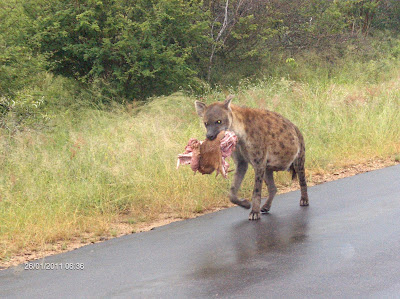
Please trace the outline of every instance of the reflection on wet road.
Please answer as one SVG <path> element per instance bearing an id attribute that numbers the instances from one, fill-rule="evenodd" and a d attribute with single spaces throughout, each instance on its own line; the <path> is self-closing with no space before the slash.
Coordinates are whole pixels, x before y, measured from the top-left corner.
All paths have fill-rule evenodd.
<path id="1" fill-rule="evenodd" d="M 233 295 L 244 286 L 248 287 L 253 284 L 262 282 L 267 274 L 269 279 L 278 277 L 297 270 L 301 263 L 301 256 L 306 252 L 308 235 L 308 208 L 299 208 L 295 213 L 281 217 L 272 214 L 266 215 L 261 222 L 251 222 L 245 219 L 240 221 L 230 229 L 228 234 L 219 241 L 215 240 L 212 252 L 206 250 L 199 254 L 199 270 L 194 272 L 194 279 L 207 280 L 203 283 L 211 289 L 207 290 L 207 295 L 221 294 L 222 289 L 224 295 Z M 299 259 L 291 259 L 293 254 L 301 255 Z"/>

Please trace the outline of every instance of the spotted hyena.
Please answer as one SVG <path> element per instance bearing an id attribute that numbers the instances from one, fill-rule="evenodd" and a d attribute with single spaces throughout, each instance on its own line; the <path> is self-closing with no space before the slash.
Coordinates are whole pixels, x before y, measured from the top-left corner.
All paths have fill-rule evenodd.
<path id="1" fill-rule="evenodd" d="M 259 220 L 260 213 L 266 213 L 270 210 L 273 199 L 277 191 L 274 181 L 273 172 L 278 171 L 291 170 L 293 180 L 298 175 L 301 192 L 300 206 L 305 206 L 309 204 L 304 166 L 305 160 L 305 148 L 303 136 L 297 127 L 291 122 L 279 114 L 272 111 L 242 107 L 231 104 L 233 96 L 229 96 L 224 102 L 216 102 L 208 106 L 196 100 L 195 105 L 198 115 L 202 117 L 207 131 L 206 137 L 211 140 L 215 139 L 220 131 L 231 130 L 238 136 L 238 143 L 232 156 L 237 167 L 233 183 L 230 189 L 229 197 L 231 202 L 248 209 L 251 205 L 248 200 L 238 198 L 237 194 L 248 167 L 249 162 L 253 167 L 255 172 L 255 183 L 252 198 L 252 209 L 249 216 L 249 220 Z M 261 208 L 261 193 L 263 179 L 267 185 L 269 194 L 265 204 Z"/>

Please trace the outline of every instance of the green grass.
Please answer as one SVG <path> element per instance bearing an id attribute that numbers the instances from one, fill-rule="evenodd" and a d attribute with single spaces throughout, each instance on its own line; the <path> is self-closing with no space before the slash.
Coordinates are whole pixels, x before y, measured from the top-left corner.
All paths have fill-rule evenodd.
<path id="1" fill-rule="evenodd" d="M 161 214 L 169 213 L 184 218 L 214 207 L 228 206 L 227 194 L 233 174 L 226 181 L 221 177 L 196 175 L 185 165 L 176 171 L 176 158 L 191 137 L 204 139 L 204 129 L 194 109 L 195 98 L 179 93 L 170 96 L 157 98 L 148 104 L 133 110 L 129 107 L 117 106 L 110 112 L 87 108 L 74 112 L 70 110 L 56 115 L 51 128 L 45 131 L 26 130 L 12 135 L 0 131 L 0 262 L 26 250 L 40 249 L 60 241 L 65 242 L 84 233 L 99 235 L 105 234 L 116 235 L 111 224 L 123 216 L 131 224 L 155 220 Z M 341 75 L 340 80 L 334 78 L 307 83 L 285 79 L 266 80 L 255 84 L 244 85 L 233 91 L 236 95 L 235 104 L 265 108 L 279 112 L 294 122 L 303 132 L 306 142 L 306 165 L 309 178 L 314 171 L 336 168 L 378 157 L 400 157 L 400 70 L 393 65 L 388 75 L 374 82 L 359 80 L 349 71 Z M 252 188 L 253 172 L 250 168 L 242 188 L 242 196 L 250 197 Z M 225 98 L 224 94 L 214 91 L 204 96 L 203 100 L 209 103 Z M 290 175 L 285 173 L 278 175 L 278 184 L 290 184 Z"/>

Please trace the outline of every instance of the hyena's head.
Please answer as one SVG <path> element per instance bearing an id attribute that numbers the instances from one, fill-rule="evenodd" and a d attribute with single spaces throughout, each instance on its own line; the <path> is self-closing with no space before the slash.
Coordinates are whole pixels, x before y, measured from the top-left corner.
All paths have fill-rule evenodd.
<path id="1" fill-rule="evenodd" d="M 232 113 L 230 105 L 232 100 L 233 96 L 228 96 L 224 102 L 218 102 L 211 104 L 207 106 L 203 103 L 199 101 L 195 101 L 195 107 L 198 114 L 202 118 L 207 131 L 206 136 L 208 139 L 212 140 L 216 138 L 219 132 L 227 130 L 231 127 L 232 121 Z"/>

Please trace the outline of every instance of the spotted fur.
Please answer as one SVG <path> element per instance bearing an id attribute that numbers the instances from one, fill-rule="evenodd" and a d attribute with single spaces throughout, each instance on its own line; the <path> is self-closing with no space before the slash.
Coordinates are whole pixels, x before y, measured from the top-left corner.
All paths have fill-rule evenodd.
<path id="1" fill-rule="evenodd" d="M 207 131 L 206 136 L 211 140 L 215 139 L 219 132 L 225 130 L 232 130 L 238 137 L 238 142 L 235 151 L 232 156 L 237 167 L 233 183 L 230 189 L 229 197 L 231 202 L 248 209 L 252 207 L 249 217 L 250 220 L 258 220 L 261 213 L 266 213 L 270 210 L 273 199 L 277 191 L 272 172 L 290 170 L 294 179 L 298 176 L 301 192 L 300 206 L 305 206 L 309 204 L 304 166 L 305 160 L 305 146 L 302 134 L 294 124 L 279 114 L 268 110 L 240 107 L 230 103 L 234 97 L 230 96 L 223 102 L 217 102 L 208 106 L 196 100 L 195 105 L 198 114 L 203 120 Z M 238 199 L 237 194 L 248 167 L 248 163 L 252 165 L 255 172 L 255 179 L 251 205 L 247 199 Z M 261 208 L 261 193 L 263 180 L 267 184 L 269 196 L 265 204 Z"/>

